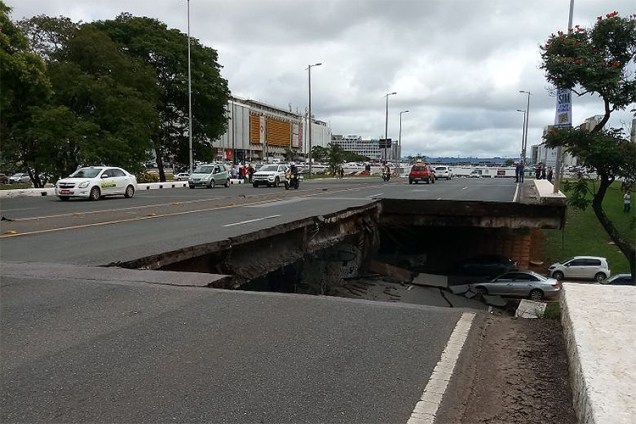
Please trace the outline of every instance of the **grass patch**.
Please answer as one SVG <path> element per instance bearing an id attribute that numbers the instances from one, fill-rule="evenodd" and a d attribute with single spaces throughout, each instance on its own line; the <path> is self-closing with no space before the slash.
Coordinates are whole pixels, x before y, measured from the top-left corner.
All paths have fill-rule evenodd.
<path id="1" fill-rule="evenodd" d="M 565 228 L 561 231 L 555 230 L 543 230 L 544 239 L 542 251 L 542 258 L 547 266 L 555 262 L 567 259 L 573 256 L 582 255 L 599 256 L 607 258 L 612 274 L 630 272 L 628 261 L 619 249 L 615 246 L 599 222 L 590 205 L 584 212 L 569 205 L 567 208 Z M 632 244 L 636 244 L 636 232 L 633 226 L 636 215 L 634 207 L 629 213 L 623 213 L 623 194 L 620 189 L 620 183 L 616 182 L 609 187 L 603 203 L 604 210 L 617 228 L 620 234 Z"/>
<path id="2" fill-rule="evenodd" d="M 0 184 L 0 190 L 9 190 L 22 189 L 26 189 L 33 188 L 33 187 L 31 183 L 14 183 L 12 184 Z"/>
<path id="3" fill-rule="evenodd" d="M 541 318 L 548 319 L 555 319 L 559 320 L 560 318 L 560 306 L 559 302 L 548 302 L 545 310 Z"/>

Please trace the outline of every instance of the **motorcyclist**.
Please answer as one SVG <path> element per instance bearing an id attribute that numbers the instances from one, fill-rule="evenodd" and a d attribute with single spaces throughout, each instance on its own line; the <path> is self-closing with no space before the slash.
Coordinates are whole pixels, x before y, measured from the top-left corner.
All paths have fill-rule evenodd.
<path id="1" fill-rule="evenodd" d="M 298 173 L 298 169 L 295 163 L 293 162 L 292 161 L 289 165 L 289 169 L 290 173 L 296 177 L 297 177 Z"/>

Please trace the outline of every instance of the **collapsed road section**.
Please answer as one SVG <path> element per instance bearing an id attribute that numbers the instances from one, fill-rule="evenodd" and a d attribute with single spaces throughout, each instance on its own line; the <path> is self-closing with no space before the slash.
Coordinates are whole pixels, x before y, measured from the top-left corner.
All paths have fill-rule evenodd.
<path id="1" fill-rule="evenodd" d="M 323 294 L 364 291 L 365 285 L 360 278 L 381 276 L 393 283 L 411 283 L 419 273 L 452 275 L 454 262 L 463 257 L 480 253 L 500 254 L 515 259 L 520 267 L 527 267 L 532 258 L 539 228 L 563 228 L 565 205 L 549 205 L 464 201 L 397 201 L 384 199 L 331 214 L 305 218 L 219 241 L 112 265 L 128 268 L 196 272 L 220 275 L 211 286 L 217 288 Z M 424 281 L 423 285 L 436 286 L 435 282 Z M 450 285 L 464 283 L 454 280 Z"/>

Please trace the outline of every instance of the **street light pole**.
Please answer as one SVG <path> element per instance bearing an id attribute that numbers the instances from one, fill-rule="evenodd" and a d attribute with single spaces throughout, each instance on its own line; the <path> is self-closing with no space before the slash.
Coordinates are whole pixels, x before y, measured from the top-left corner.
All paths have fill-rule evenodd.
<path id="1" fill-rule="evenodd" d="M 388 135 L 388 97 L 391 95 L 395 95 L 398 93 L 394 92 L 389 93 L 385 94 L 385 135 L 384 160 L 386 163 L 387 159 L 387 144 L 386 146 Z"/>
<path id="2" fill-rule="evenodd" d="M 523 114 L 522 134 L 521 145 L 520 160 L 524 161 L 524 165 L 525 167 L 524 148 L 525 138 L 526 114 L 526 110 L 519 109 L 515 110 L 518 112 L 522 112 Z"/>
<path id="3" fill-rule="evenodd" d="M 401 150 L 402 144 L 401 140 L 402 124 L 402 114 L 410 112 L 408 111 L 410 110 L 407 110 L 399 112 L 399 126 L 398 145 L 398 150 L 397 148 L 398 156 L 398 164 L 401 158 Z"/>
<path id="4" fill-rule="evenodd" d="M 311 153 L 312 147 L 312 123 L 311 100 L 311 68 L 315 66 L 321 66 L 323 63 L 317 63 L 312 65 L 308 65 L 307 69 L 308 71 L 308 145 L 309 149 L 308 154 L 309 166 L 308 168 L 310 177 L 312 174 L 312 157 Z"/>
<path id="5" fill-rule="evenodd" d="M 560 185 L 562 176 L 562 148 L 560 144 L 557 147 L 555 169 L 555 178 L 553 186 L 553 193 L 558 193 L 560 189 Z M 568 34 L 572 33 L 573 18 L 574 0 L 570 0 L 569 12 L 568 27 Z"/>
<path id="6" fill-rule="evenodd" d="M 530 105 L 530 100 L 531 92 L 521 90 L 518 92 L 522 93 L 527 94 L 527 104 L 524 122 L 525 120 L 524 131 L 524 138 L 522 146 L 522 156 L 525 167 L 527 160 L 526 156 L 528 136 L 529 117 Z"/>
<path id="7" fill-rule="evenodd" d="M 191 50 L 190 27 L 190 0 L 187 0 L 187 9 L 188 51 L 188 104 L 189 126 L 189 171 L 191 175 L 193 172 L 193 153 L 192 130 L 192 100 L 191 77 Z"/>

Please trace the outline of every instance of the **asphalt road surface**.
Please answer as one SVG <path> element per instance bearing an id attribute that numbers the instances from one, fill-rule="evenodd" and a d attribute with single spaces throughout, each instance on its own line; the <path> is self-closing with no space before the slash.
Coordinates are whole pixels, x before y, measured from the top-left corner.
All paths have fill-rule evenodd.
<path id="1" fill-rule="evenodd" d="M 383 197 L 513 201 L 516 185 L 509 180 L 458 179 L 429 185 L 409 185 L 402 179 L 383 184 L 379 179 L 305 181 L 299 190 L 237 186 L 207 190 L 169 189 L 140 192 L 132 199 L 62 202 L 50 197 L 3 199 L 0 248 L 1 272 L 0 422 L 344 422 L 386 423 L 407 422 L 464 310 L 287 294 L 254 293 L 159 285 L 147 280 L 149 271 L 132 271 L 129 281 L 114 280 L 111 270 L 101 265 L 247 233 L 283 222 L 366 204 Z M 76 270 L 93 264 L 90 277 Z M 40 275 L 32 270 L 36 268 L 48 270 Z"/>
<path id="2" fill-rule="evenodd" d="M 350 207 L 365 205 L 383 198 L 475 200 L 509 202 L 514 200 L 516 185 L 509 179 L 457 179 L 429 184 L 409 184 L 402 178 L 385 184 L 377 178 L 353 178 L 340 180 L 332 179 L 302 182 L 300 190 L 286 190 L 282 188 L 254 188 L 250 185 L 233 185 L 229 188 L 203 189 L 170 189 L 139 191 L 133 199 L 109 198 L 94 202 L 84 200 L 60 201 L 55 197 L 30 197 L 1 200 L 0 213 L 5 220 L 0 221 L 1 259 L 5 261 L 27 261 L 99 265 L 114 263 L 225 239 L 305 217 L 331 213 Z"/>

